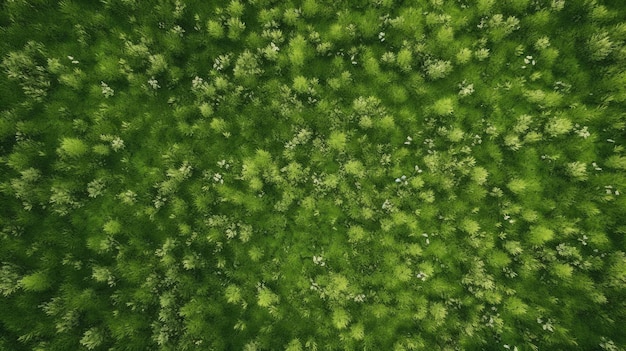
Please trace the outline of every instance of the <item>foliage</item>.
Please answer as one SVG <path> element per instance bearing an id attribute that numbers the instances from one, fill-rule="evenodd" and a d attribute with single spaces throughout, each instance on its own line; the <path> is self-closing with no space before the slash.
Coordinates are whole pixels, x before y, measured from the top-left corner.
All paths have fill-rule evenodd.
<path id="1" fill-rule="evenodd" d="M 4 1 L 0 11 L 0 318 L 0 350 L 626 350 L 626 295 L 625 104 L 626 100 L 626 8 L 617 0 L 302 1 L 242 0 L 210 1 L 155 0 L 51 1 Z"/>

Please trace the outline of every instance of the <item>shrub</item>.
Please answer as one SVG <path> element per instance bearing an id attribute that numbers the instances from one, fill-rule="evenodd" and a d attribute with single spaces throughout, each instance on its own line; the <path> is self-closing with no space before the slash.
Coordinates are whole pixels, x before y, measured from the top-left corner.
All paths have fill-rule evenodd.
<path id="1" fill-rule="evenodd" d="M 462 65 L 468 63 L 471 59 L 473 55 L 473 53 L 471 49 L 467 48 L 461 48 L 456 55 L 456 59 L 457 63 Z"/>
<path id="2" fill-rule="evenodd" d="M 83 141 L 79 139 L 75 138 L 63 138 L 59 149 L 59 153 L 63 156 L 67 156 L 75 158 L 85 155 L 89 150 L 88 145 Z"/>
<path id="3" fill-rule="evenodd" d="M 454 112 L 454 108 L 455 100 L 452 98 L 443 98 L 438 100 L 433 104 L 432 109 L 435 114 L 439 116 L 443 116 L 450 115 Z"/>
<path id="4" fill-rule="evenodd" d="M 328 139 L 328 144 L 330 148 L 335 150 L 338 151 L 344 151 L 346 147 L 347 142 L 347 138 L 345 134 L 341 132 L 337 131 L 332 131 Z"/>
<path id="5" fill-rule="evenodd" d="M 244 12 L 245 8 L 244 4 L 237 0 L 232 0 L 229 4 L 226 9 L 226 13 L 231 17 L 238 18 L 242 17 Z"/>
<path id="6" fill-rule="evenodd" d="M 109 220 L 104 224 L 103 229 L 103 230 L 106 234 L 113 235 L 117 234 L 121 231 L 122 227 L 120 223 L 118 221 L 114 220 Z"/>
<path id="7" fill-rule="evenodd" d="M 239 39 L 246 28 L 246 24 L 239 19 L 241 18 L 235 17 L 230 17 L 226 22 L 226 26 L 228 29 L 227 37 L 232 40 L 237 40 Z"/>
<path id="8" fill-rule="evenodd" d="M 486 48 L 481 48 L 479 49 L 474 51 L 474 57 L 479 61 L 483 61 L 488 58 L 490 54 L 490 50 Z"/>
<path id="9" fill-rule="evenodd" d="M 332 315 L 332 319 L 334 327 L 340 330 L 344 329 L 347 327 L 351 320 L 349 314 L 343 309 L 340 308 L 333 311 Z"/>
<path id="10" fill-rule="evenodd" d="M 568 119 L 564 117 L 554 117 L 549 120 L 544 129 L 545 133 L 551 136 L 551 137 L 555 137 L 563 135 L 570 132 L 572 130 L 573 126 L 572 122 Z"/>
<path id="11" fill-rule="evenodd" d="M 477 234 L 480 229 L 480 225 L 475 221 L 471 219 L 467 218 L 462 221 L 460 225 L 460 229 L 470 235 L 472 235 Z"/>
<path id="12" fill-rule="evenodd" d="M 306 93 L 309 87 L 308 82 L 306 78 L 302 76 L 298 76 L 294 78 L 293 83 L 293 88 L 296 92 L 301 93 Z"/>
<path id="13" fill-rule="evenodd" d="M 147 74 L 152 76 L 157 75 L 161 73 L 166 72 L 168 68 L 168 64 L 166 59 L 163 55 L 159 54 L 155 54 L 157 55 L 151 55 L 149 58 L 150 66 L 147 71 Z"/>
<path id="14" fill-rule="evenodd" d="M 302 8 L 302 12 L 305 17 L 309 17 L 310 18 L 315 16 L 320 11 L 320 7 L 317 1 L 315 0 L 305 0 L 303 3 Z"/>
<path id="15" fill-rule="evenodd" d="M 412 67 L 411 66 L 413 59 L 413 55 L 412 53 L 409 49 L 405 48 L 401 50 L 400 51 L 397 56 L 396 61 L 397 64 L 400 69 L 405 72 L 409 72 L 410 71 Z"/>
<path id="16" fill-rule="evenodd" d="M 600 32 L 602 33 L 597 33 L 591 36 L 591 38 L 587 41 L 587 45 L 589 57 L 592 61 L 599 61 L 603 60 L 613 51 L 614 45 L 611 40 L 607 32 Z"/>
<path id="17" fill-rule="evenodd" d="M 233 72 L 234 77 L 242 81 L 247 85 L 251 85 L 255 80 L 256 76 L 262 73 L 263 71 L 260 67 L 258 57 L 254 54 L 247 50 L 246 50 L 237 58 Z"/>
<path id="18" fill-rule="evenodd" d="M 530 230 L 528 238 L 529 243 L 536 245 L 541 245 L 548 241 L 552 240 L 554 237 L 554 232 L 550 229 L 543 226 L 533 226 Z"/>
<path id="19" fill-rule="evenodd" d="M 50 277 L 47 273 L 42 271 L 40 271 L 27 275 L 26 275 L 19 280 L 19 284 L 24 290 L 33 292 L 44 291 L 50 288 L 52 284 Z"/>
<path id="20" fill-rule="evenodd" d="M 489 173 L 488 172 L 485 168 L 481 167 L 476 167 L 472 169 L 471 176 L 472 180 L 478 184 L 481 185 L 485 183 L 487 179 Z"/>
<path id="21" fill-rule="evenodd" d="M 429 78 L 434 80 L 443 78 L 447 76 L 448 74 L 452 72 L 453 67 L 450 61 L 438 60 L 428 60 L 425 64 L 425 68 L 426 74 Z"/>
<path id="22" fill-rule="evenodd" d="M 6 72 L 8 78 L 18 82 L 27 96 L 37 101 L 41 101 L 46 97 L 51 83 L 46 69 L 47 63 L 43 44 L 32 41 L 30 41 L 24 46 L 23 50 L 10 52 L 2 61 L 1 66 Z"/>
<path id="23" fill-rule="evenodd" d="M 241 291 L 239 287 L 232 284 L 225 288 L 225 295 L 227 302 L 233 304 L 237 304 L 241 302 L 242 300 Z"/>
<path id="24" fill-rule="evenodd" d="M 206 25 L 208 36 L 215 39 L 221 39 L 224 35 L 224 28 L 220 22 L 213 20 L 209 20 Z"/>
<path id="25" fill-rule="evenodd" d="M 398 85 L 392 85 L 388 91 L 391 99 L 394 103 L 399 104 L 406 102 L 408 98 L 408 94 L 407 90 L 403 87 Z"/>
<path id="26" fill-rule="evenodd" d="M 307 44 L 305 39 L 300 34 L 290 41 L 288 51 L 288 56 L 291 64 L 295 67 L 302 67 L 307 57 Z"/>
<path id="27" fill-rule="evenodd" d="M 347 174 L 355 176 L 357 178 L 363 178 L 365 175 L 365 168 L 361 162 L 357 160 L 352 160 L 345 164 L 345 170 Z"/>
<path id="28" fill-rule="evenodd" d="M 100 330 L 96 328 L 91 328 L 85 332 L 79 343 L 89 350 L 95 349 L 101 345 L 104 341 L 104 336 Z"/>
<path id="29" fill-rule="evenodd" d="M 524 180 L 519 178 L 515 178 L 508 183 L 507 186 L 512 192 L 519 195 L 520 194 L 524 193 L 528 188 L 528 183 Z"/>
<path id="30" fill-rule="evenodd" d="M 577 162 L 572 162 L 567 164 L 566 166 L 566 170 L 567 174 L 576 180 L 581 181 L 583 181 L 587 179 L 587 171 L 586 166 L 584 163 L 576 161 Z"/>
<path id="31" fill-rule="evenodd" d="M 20 276 L 18 270 L 16 266 L 11 264 L 3 263 L 0 269 L 0 294 L 5 297 L 7 297 L 11 295 L 20 289 Z"/>

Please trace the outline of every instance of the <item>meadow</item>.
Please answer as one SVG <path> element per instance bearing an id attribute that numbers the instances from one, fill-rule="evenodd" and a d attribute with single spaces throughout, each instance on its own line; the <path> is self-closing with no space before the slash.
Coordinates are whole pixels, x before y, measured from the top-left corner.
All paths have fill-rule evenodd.
<path id="1" fill-rule="evenodd" d="M 0 8 L 0 350 L 97 350 L 120 351 L 159 350 L 503 350 L 626 350 L 626 40 L 626 7 L 622 0 L 64 0 L 6 0 Z"/>

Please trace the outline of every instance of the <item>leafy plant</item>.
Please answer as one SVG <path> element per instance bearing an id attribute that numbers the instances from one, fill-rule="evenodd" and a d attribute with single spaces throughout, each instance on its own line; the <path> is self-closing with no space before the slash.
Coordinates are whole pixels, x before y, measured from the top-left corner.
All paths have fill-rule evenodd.
<path id="1" fill-rule="evenodd" d="M 626 264 L 623 235 L 626 227 L 624 127 L 626 10 L 618 1 L 509 0 L 443 1 L 255 1 L 110 0 L 104 1 L 8 1 L 0 12 L 0 193 L 0 348 L 10 350 L 363 350 L 569 350 L 624 350 Z"/>

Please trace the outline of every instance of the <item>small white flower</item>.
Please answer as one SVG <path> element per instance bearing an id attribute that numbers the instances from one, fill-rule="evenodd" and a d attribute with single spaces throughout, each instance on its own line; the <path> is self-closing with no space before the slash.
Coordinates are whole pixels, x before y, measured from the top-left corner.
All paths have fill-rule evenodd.
<path id="1" fill-rule="evenodd" d="M 526 56 L 524 59 L 524 63 L 526 64 L 530 64 L 534 65 L 536 64 L 536 60 L 534 60 L 532 56 Z"/>
<path id="2" fill-rule="evenodd" d="M 393 206 L 391 202 L 387 199 L 388 200 L 385 200 L 382 206 L 382 209 L 385 210 L 392 210 L 393 208 Z"/>
<path id="3" fill-rule="evenodd" d="M 191 165 L 186 161 L 180 166 L 179 171 L 185 180 L 191 176 L 192 170 L 193 169 Z"/>
<path id="4" fill-rule="evenodd" d="M 395 181 L 396 183 L 401 184 L 407 185 L 409 183 L 405 180 L 408 178 L 404 175 L 403 174 L 400 178 L 396 178 Z"/>
<path id="5" fill-rule="evenodd" d="M 180 37 L 183 37 L 183 35 L 185 32 L 185 30 L 179 25 L 177 25 L 171 29 L 172 32 L 176 34 Z"/>
<path id="6" fill-rule="evenodd" d="M 95 198 L 103 194 L 103 191 L 105 187 L 105 182 L 101 179 L 97 179 L 88 183 L 87 192 L 88 190 L 88 196 L 91 198 Z"/>
<path id="7" fill-rule="evenodd" d="M 203 85 L 204 81 L 201 77 L 196 76 L 193 80 L 192 83 L 192 89 L 194 89 L 194 90 L 199 88 Z"/>
<path id="8" fill-rule="evenodd" d="M 159 85 L 157 80 L 153 77 L 150 77 L 152 78 L 148 80 L 148 83 L 152 89 L 156 90 L 156 89 L 160 88 L 160 85 Z"/>
<path id="9" fill-rule="evenodd" d="M 227 228 L 226 231 L 226 236 L 229 240 L 230 239 L 234 238 L 237 234 L 237 232 L 231 228 Z"/>
<path id="10" fill-rule="evenodd" d="M 581 129 L 576 131 L 579 136 L 585 139 L 589 137 L 591 135 L 589 131 L 587 126 L 586 126 Z"/>
<path id="11" fill-rule="evenodd" d="M 314 254 L 313 259 L 314 264 L 324 267 L 325 265 L 325 263 L 322 256 L 315 256 Z"/>
<path id="12" fill-rule="evenodd" d="M 213 181 L 217 183 L 223 184 L 224 182 L 222 175 L 218 173 L 215 173 L 213 176 Z"/>
<path id="13" fill-rule="evenodd" d="M 458 84 L 458 86 L 460 90 L 458 94 L 462 97 L 468 96 L 474 93 L 474 85 L 470 83 L 469 85 L 464 79 L 464 81 Z"/>
<path id="14" fill-rule="evenodd" d="M 475 91 L 474 88 L 473 84 L 469 84 L 461 89 L 459 93 L 459 95 L 463 96 L 467 96 L 471 95 Z"/>
<path id="15" fill-rule="evenodd" d="M 221 168 L 229 169 L 230 165 L 225 159 L 222 160 L 217 162 L 217 165 Z"/>
<path id="16" fill-rule="evenodd" d="M 117 137 L 115 137 L 111 142 L 111 148 L 116 152 L 120 150 L 125 148 L 125 146 L 124 142 L 121 138 Z"/>
<path id="17" fill-rule="evenodd" d="M 124 192 L 117 195 L 119 196 L 117 196 L 123 203 L 128 204 L 132 204 L 136 202 L 137 194 L 131 190 L 128 190 Z"/>
<path id="18" fill-rule="evenodd" d="M 102 93 L 105 97 L 106 98 L 112 97 L 114 94 L 114 90 L 108 86 L 105 82 L 101 81 L 101 85 Z"/>
<path id="19" fill-rule="evenodd" d="M 162 207 L 165 203 L 167 200 L 168 199 L 161 196 L 162 195 L 157 195 L 155 199 L 156 200 L 153 200 L 154 205 L 156 209 L 158 209 Z"/>

